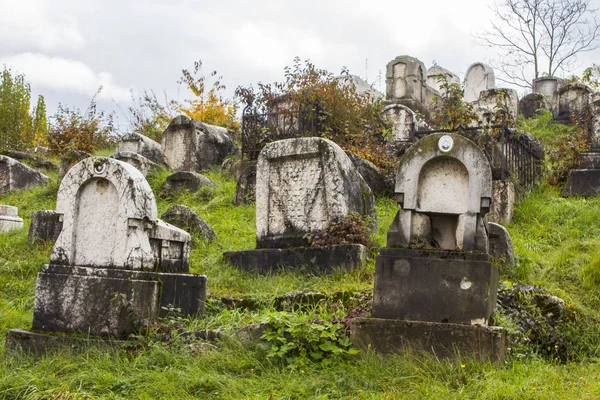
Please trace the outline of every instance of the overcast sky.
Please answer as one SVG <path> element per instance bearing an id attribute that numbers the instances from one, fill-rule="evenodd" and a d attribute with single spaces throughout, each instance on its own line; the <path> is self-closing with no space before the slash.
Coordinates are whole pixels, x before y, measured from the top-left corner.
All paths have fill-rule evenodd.
<path id="1" fill-rule="evenodd" d="M 139 94 L 143 89 L 152 89 L 161 95 L 165 90 L 169 97 L 183 99 L 187 93 L 178 93 L 177 81 L 183 68 L 192 69 L 194 60 L 202 59 L 205 73 L 217 69 L 231 96 L 236 86 L 283 80 L 283 67 L 291 64 L 297 55 L 337 74 L 346 65 L 352 73 L 375 83 L 380 72 L 384 73 L 386 63 L 399 55 L 407 54 L 416 57 L 430 67 L 434 61 L 462 77 L 468 66 L 476 61 L 488 61 L 495 53 L 474 43 L 473 33 L 481 29 L 491 17 L 489 6 L 493 0 L 430 0 L 424 1 L 390 0 L 262 0 L 258 1 L 240 0 L 202 1 L 166 0 L 0 0 L 0 62 L 25 75 L 35 94 L 44 94 L 51 114 L 59 102 L 85 108 L 100 85 L 104 86 L 99 103 L 101 108 L 113 110 L 127 107 L 130 101 L 130 89 Z M 579 72 L 593 62 L 600 62 L 600 50 L 579 57 Z"/>

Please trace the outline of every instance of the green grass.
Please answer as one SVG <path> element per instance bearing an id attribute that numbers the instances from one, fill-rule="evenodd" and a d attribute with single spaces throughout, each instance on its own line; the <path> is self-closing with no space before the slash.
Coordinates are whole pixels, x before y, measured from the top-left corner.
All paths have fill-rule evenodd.
<path id="1" fill-rule="evenodd" d="M 272 399 L 343 398 L 375 399 L 396 398 L 419 399 L 578 399 L 597 398 L 600 393 L 600 367 L 597 363 L 600 336 L 595 321 L 600 319 L 600 199 L 561 198 L 557 189 L 543 186 L 531 193 L 517 205 L 514 221 L 508 226 L 520 264 L 501 272 L 501 280 L 542 286 L 550 293 L 561 297 L 584 317 L 574 334 L 581 349 L 580 362 L 563 364 L 545 359 L 532 352 L 509 356 L 505 364 L 500 366 L 458 359 L 446 361 L 410 354 L 382 356 L 368 352 L 337 358 L 328 366 L 310 363 L 297 370 L 290 370 L 281 363 L 267 358 L 265 345 L 243 345 L 231 339 L 213 343 L 214 347 L 198 350 L 180 338 L 175 330 L 171 340 L 163 342 L 155 333 L 140 342 L 145 346 L 127 350 L 90 348 L 81 352 L 61 351 L 36 359 L 19 354 L 3 352 L 0 356 L 0 399 L 74 399 L 97 398 L 119 399 L 192 398 L 238 399 L 243 398 Z M 261 276 L 245 273 L 224 262 L 222 256 L 223 251 L 255 248 L 254 205 L 233 206 L 235 182 L 216 169 L 205 174 L 219 186 L 195 193 L 185 192 L 165 193 L 162 188 L 168 172 L 160 169 L 147 177 L 156 195 L 159 215 L 173 204 L 186 204 L 212 226 L 218 238 L 212 243 L 193 236 L 191 270 L 208 275 L 208 295 L 250 298 L 262 305 L 256 309 L 227 309 L 211 302 L 205 315 L 199 319 L 167 321 L 173 329 L 192 329 L 219 328 L 230 332 L 249 323 L 259 322 L 274 314 L 273 298 L 297 290 L 318 290 L 327 293 L 346 291 L 371 291 L 373 286 L 374 257 L 359 271 L 322 276 L 306 276 L 290 271 Z M 49 259 L 51 244 L 27 242 L 27 232 L 32 213 L 37 210 L 54 209 L 57 187 L 55 183 L 45 187 L 0 195 L 0 203 L 17 206 L 26 228 L 0 235 L 0 351 L 4 350 L 6 329 L 31 327 L 36 274 Z M 396 210 L 394 200 L 382 198 L 377 200 L 379 230 L 376 240 L 381 247 Z M 306 319 L 328 318 L 339 304 L 322 304 L 304 311 Z"/>

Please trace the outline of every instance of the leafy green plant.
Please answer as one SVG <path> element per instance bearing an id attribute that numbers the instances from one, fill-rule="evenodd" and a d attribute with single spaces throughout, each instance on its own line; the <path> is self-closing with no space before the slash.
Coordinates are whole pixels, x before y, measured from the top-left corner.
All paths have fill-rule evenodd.
<path id="1" fill-rule="evenodd" d="M 282 363 L 289 368 L 294 370 L 311 363 L 317 362 L 326 365 L 343 356 L 357 354 L 358 350 L 351 348 L 351 343 L 345 332 L 343 323 L 316 319 L 308 320 L 300 314 L 280 312 L 270 314 L 264 318 L 263 323 L 268 324 L 262 337 L 268 344 L 267 358 Z"/>
<path id="2" fill-rule="evenodd" d="M 433 107 L 432 118 L 439 128 L 452 130 L 461 127 L 466 127 L 479 118 L 474 109 L 472 104 L 464 101 L 464 92 L 459 83 L 453 83 L 449 82 L 445 74 L 439 74 L 437 78 L 440 85 L 440 95 L 433 98 Z"/>

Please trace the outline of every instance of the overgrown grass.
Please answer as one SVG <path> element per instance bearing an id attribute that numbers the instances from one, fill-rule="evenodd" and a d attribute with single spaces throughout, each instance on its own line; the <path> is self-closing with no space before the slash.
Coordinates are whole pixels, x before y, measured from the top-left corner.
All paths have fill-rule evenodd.
<path id="1" fill-rule="evenodd" d="M 544 359 L 530 352 L 520 357 L 510 356 L 504 366 L 461 360 L 440 361 L 434 358 L 405 354 L 383 356 L 365 352 L 336 359 L 327 367 L 311 362 L 295 371 L 269 359 L 264 345 L 247 346 L 230 339 L 201 348 L 182 340 L 174 330 L 170 341 L 163 341 L 154 333 L 134 350 L 102 350 L 90 348 L 81 352 L 62 351 L 36 359 L 16 353 L 5 353 L 0 356 L 0 398 L 12 399 L 157 398 L 216 398 L 220 399 L 263 398 L 284 399 L 329 398 L 427 398 L 450 399 L 479 398 L 500 399 L 595 398 L 600 392 L 600 369 L 595 358 L 600 348 L 600 331 L 596 322 L 600 301 L 600 199 L 561 198 L 557 189 L 542 185 L 517 205 L 515 218 L 509 228 L 520 264 L 500 272 L 502 280 L 542 286 L 550 293 L 561 297 L 585 317 L 571 334 L 576 335 L 583 357 L 581 362 L 562 364 Z M 219 186 L 194 193 L 183 191 L 166 194 L 162 188 L 168 172 L 160 169 L 147 177 L 156 195 L 160 215 L 172 204 L 186 204 L 211 225 L 218 236 L 213 243 L 194 236 L 191 257 L 192 272 L 208 275 L 208 295 L 249 298 L 262 305 L 256 309 L 227 309 L 211 303 L 203 318 L 177 321 L 178 326 L 194 330 L 219 328 L 229 331 L 274 315 L 273 298 L 297 290 L 317 290 L 329 293 L 348 291 L 371 291 L 373 286 L 374 258 L 360 271 L 322 276 L 304 276 L 289 270 L 261 277 L 243 272 L 224 262 L 222 256 L 223 251 L 255 248 L 255 205 L 233 206 L 235 182 L 217 169 L 205 174 Z M 43 242 L 31 244 L 27 242 L 27 229 L 34 210 L 54 209 L 57 189 L 57 183 L 45 187 L 0 195 L 0 203 L 18 206 L 27 228 L 0 235 L 0 350 L 4 349 L 6 329 L 31 327 L 36 272 L 49 258 L 51 245 Z M 397 209 L 393 199 L 377 199 L 379 230 L 376 241 L 380 247 Z M 329 318 L 333 305 L 319 305 L 302 311 L 307 320 Z"/>

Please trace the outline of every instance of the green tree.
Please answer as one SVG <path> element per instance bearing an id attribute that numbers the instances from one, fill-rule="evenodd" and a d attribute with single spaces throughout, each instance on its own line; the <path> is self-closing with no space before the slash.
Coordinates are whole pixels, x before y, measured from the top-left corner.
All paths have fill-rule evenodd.
<path id="1" fill-rule="evenodd" d="M 46 109 L 43 97 L 39 96 L 35 109 L 31 111 L 31 89 L 23 74 L 16 74 L 5 67 L 0 76 L 0 150 L 23 150 L 39 144 L 44 144 L 45 134 L 47 130 Z"/>

